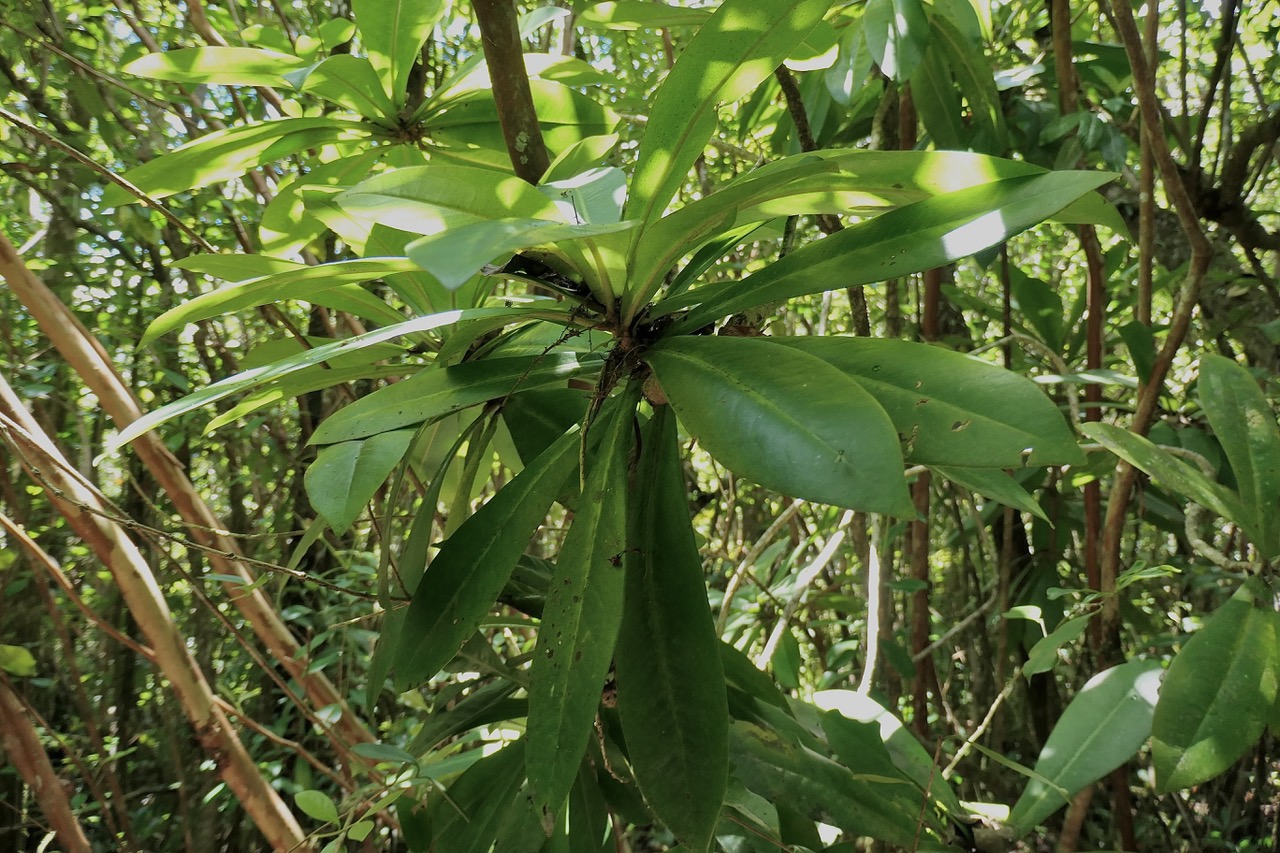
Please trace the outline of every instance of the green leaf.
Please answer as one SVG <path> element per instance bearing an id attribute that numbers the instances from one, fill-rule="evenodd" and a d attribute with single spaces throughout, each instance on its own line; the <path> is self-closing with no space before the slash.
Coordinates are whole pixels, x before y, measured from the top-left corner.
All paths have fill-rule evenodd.
<path id="1" fill-rule="evenodd" d="M 413 592 L 399 636 L 395 638 L 394 666 L 397 683 L 406 688 L 436 674 L 457 652 L 493 604 L 564 482 L 569 478 L 578 460 L 579 439 L 576 433 L 567 433 L 509 482 L 453 533 L 442 545 Z"/>
<path id="2" fill-rule="evenodd" d="M 924 57 L 930 34 L 929 22 L 921 0 L 868 0 L 863 17 L 866 40 L 873 59 L 887 77 L 902 83 L 910 78 Z"/>
<path id="3" fill-rule="evenodd" d="M 634 440 L 634 410 L 639 394 L 638 382 L 617 399 L 609 420 L 594 427 L 605 434 L 585 478 L 585 489 L 558 558 L 545 603 L 529 675 L 529 709 L 525 766 L 538 805 L 545 816 L 556 815 L 568 794 L 583 758 L 610 665 L 622 615 L 625 574 L 621 564 L 627 547 L 627 499 L 630 455 Z"/>
<path id="4" fill-rule="evenodd" d="M 806 817 L 838 827 L 853 836 L 869 836 L 911 849 L 919 842 L 934 840 L 931 830 L 919 826 L 920 802 L 902 794 L 910 789 L 906 786 L 863 780 L 853 771 L 776 732 L 745 722 L 735 720 L 730 723 L 730 758 L 733 775 L 753 791 L 771 801 L 788 804 Z"/>
<path id="5" fill-rule="evenodd" d="M 1161 486 L 1190 499 L 1228 520 L 1235 522 L 1246 528 L 1254 542 L 1260 540 L 1252 523 L 1252 517 L 1236 494 L 1222 485 L 1211 480 L 1196 468 L 1166 452 L 1145 438 L 1116 426 L 1099 422 L 1081 425 L 1081 432 L 1131 464 L 1150 475 Z"/>
<path id="6" fill-rule="evenodd" d="M 635 224 L 626 222 L 603 225 L 568 224 L 535 219 L 515 219 L 505 218 L 474 222 L 456 226 L 440 233 L 420 238 L 406 247 L 409 258 L 433 275 L 447 289 L 454 290 L 478 273 L 483 265 L 499 257 L 536 246 L 586 238 L 628 230 Z"/>
<path id="7" fill-rule="evenodd" d="M 831 0 L 726 0 L 693 36 L 655 95 L 649 121 L 641 140 L 625 215 L 646 224 L 658 219 L 679 188 L 715 128 L 717 104 L 739 100 L 766 79 L 817 24 L 831 4 Z"/>
<path id="8" fill-rule="evenodd" d="M 676 419 L 669 406 L 659 406 L 642 436 L 637 482 L 644 485 L 632 507 L 626 566 L 625 604 L 616 653 L 618 709 L 632 768 L 644 796 L 662 822 L 692 851 L 707 850 L 724 800 L 728 769 L 728 707 L 718 639 L 708 603 L 701 562 L 688 514 L 688 495 L 682 474 Z"/>
<path id="9" fill-rule="evenodd" d="M 368 59 L 347 54 L 335 54 L 303 72 L 297 72 L 291 76 L 302 90 L 319 96 L 369 119 L 386 123 L 395 121 L 397 108 L 388 97 L 377 73 Z"/>
<path id="10" fill-rule="evenodd" d="M 339 823 L 339 815 L 334 801 L 326 794 L 317 790 L 307 789 L 299 791 L 295 794 L 295 801 L 301 811 L 314 819 L 328 823 Z"/>
<path id="11" fill-rule="evenodd" d="M 696 26 L 706 21 L 710 14 L 709 10 L 698 8 L 685 8 L 648 0 L 607 0 L 587 7 L 577 19 L 580 24 L 587 26 L 596 26 L 606 30 L 631 31 L 642 29 L 658 29 L 682 26 Z"/>
<path id="12" fill-rule="evenodd" d="M 336 444 L 322 449 L 307 470 L 304 480 L 306 491 L 311 504 L 330 524 L 336 533 L 343 534 L 364 509 L 368 502 L 403 458 L 414 435 L 413 430 L 400 430 L 373 436 L 367 439 Z"/>
<path id="13" fill-rule="evenodd" d="M 645 355 L 670 402 L 689 431 L 713 456 L 738 473 L 766 487 L 788 495 L 851 508 L 913 518 L 915 513 L 904 479 L 897 434 L 885 412 L 862 386 L 815 356 L 759 338 L 719 337 L 680 337 L 664 340 Z"/>
<path id="14" fill-rule="evenodd" d="M 287 299 L 306 299 L 325 289 L 349 283 L 367 281 L 395 273 L 415 270 L 417 266 L 405 258 L 366 258 L 312 266 L 298 264 L 285 271 L 237 282 L 200 295 L 168 310 L 149 325 L 138 346 L 146 346 L 165 334 L 205 319 Z"/>
<path id="15" fill-rule="evenodd" d="M 125 65 L 121 70 L 126 73 L 153 79 L 187 83 L 276 87 L 285 82 L 285 75 L 307 67 L 307 62 L 299 57 L 264 49 L 237 47 L 197 47 L 150 53 Z"/>
<path id="16" fill-rule="evenodd" d="M 934 472 L 958 485 L 1020 511 L 1029 513 L 1044 520 L 1049 521 L 1043 510 L 1033 497 L 1016 480 L 1003 470 L 997 469 L 967 468 L 934 465 L 930 467 Z"/>
<path id="17" fill-rule="evenodd" d="M 310 444 L 327 444 L 359 438 L 427 421 L 483 402 L 508 396 L 519 391 L 561 383 L 570 378 L 598 368 L 599 358 L 568 352 L 554 352 L 538 356 L 487 359 L 448 367 L 425 370 L 403 381 L 376 391 L 343 408 L 326 419 L 313 434 Z"/>
<path id="18" fill-rule="evenodd" d="M 1277 699 L 1277 668 L 1280 652 L 1276 634 L 1275 593 L 1261 577 L 1253 576 L 1209 618 L 1204 626 L 1190 638 L 1171 664 L 1154 714 L 1152 752 L 1157 790 L 1162 793 L 1185 788 L 1213 779 L 1229 767 L 1260 737 Z"/>
<path id="19" fill-rule="evenodd" d="M 863 386 L 889 415 L 903 444 L 904 454 L 908 463 L 980 468 L 1012 468 L 1027 465 L 1083 464 L 1084 458 L 1060 412 L 1035 383 L 1001 367 L 931 345 L 897 340 L 831 336 L 827 337 L 774 337 L 767 340 L 798 349 L 823 360 Z"/>
<path id="20" fill-rule="evenodd" d="M 1058 651 L 1061 647 L 1078 639 L 1083 633 L 1094 615 L 1087 615 L 1068 620 L 1053 631 L 1036 642 L 1028 653 L 1028 661 L 1023 665 L 1022 672 L 1027 679 L 1036 674 L 1052 671 L 1058 662 Z"/>
<path id="21" fill-rule="evenodd" d="M 448 6 L 443 0 L 352 0 L 351 6 L 369 61 L 377 72 L 387 96 L 398 106 L 406 103 L 406 87 L 410 72 L 434 26 Z"/>
<path id="22" fill-rule="evenodd" d="M 1197 389 L 1201 405 L 1231 465 L 1245 511 L 1249 513 L 1259 539 L 1253 542 L 1266 559 L 1280 555 L 1280 527 L 1275 512 L 1280 502 L 1280 429 L 1277 425 L 1276 415 L 1256 381 L 1247 369 L 1222 356 L 1207 354 L 1200 360 L 1200 375 Z"/>
<path id="23" fill-rule="evenodd" d="M 962 149 L 968 135 L 964 126 L 962 103 L 959 90 L 955 84 L 944 52 L 939 47 L 930 45 L 910 75 L 910 92 L 921 123 L 928 132 L 933 144 L 939 148 Z"/>
<path id="24" fill-rule="evenodd" d="M 29 650 L 21 646 L 5 644 L 0 644 L 0 670 L 12 676 L 19 677 L 33 677 L 36 673 L 36 660 Z"/>
<path id="25" fill-rule="evenodd" d="M 488 853 L 507 818 L 517 807 L 516 799 L 525 780 L 520 768 L 526 750 L 523 741 L 517 741 L 475 762 L 450 786 L 446 796 L 434 797 L 430 806 L 433 834 L 432 849 L 454 853 Z"/>
<path id="26" fill-rule="evenodd" d="M 278 160 L 305 149 L 341 142 L 368 139 L 371 130 L 359 123 L 330 118 L 309 117 L 279 119 L 214 132 L 125 172 L 122 176 L 153 198 L 163 198 L 173 194 L 237 178 L 253 168 Z M 113 183 L 103 193 L 102 204 L 107 207 L 138 202 L 137 197 Z"/>
<path id="27" fill-rule="evenodd" d="M 1130 759 L 1141 747 L 1151 732 L 1152 716 L 1160 686 L 1160 662 L 1139 660 L 1113 667 L 1091 678 L 1067 707 L 1045 743 L 1034 769 L 1035 773 L 1072 795 Z M 1024 835 L 1068 802 L 1061 793 L 1033 778 L 1011 811 L 1007 824 L 1019 835 Z"/>
<path id="28" fill-rule="evenodd" d="M 695 330 L 716 319 L 766 303 L 824 291 L 837 282 L 843 287 L 886 280 L 946 264 L 995 245 L 1050 216 L 1114 177 L 1108 173 L 1082 172 L 1053 172 L 1001 180 L 925 199 L 881 215 L 802 248 L 741 281 L 705 287 L 690 294 L 704 300 L 673 327 L 673 334 Z"/>
<path id="29" fill-rule="evenodd" d="M 514 319 L 525 316 L 534 317 L 537 313 L 527 314 L 523 309 L 489 308 L 444 312 L 407 321 L 330 344 L 310 349 L 267 366 L 252 369 L 219 381 L 183 398 L 144 415 L 107 442 L 103 454 L 109 454 L 148 431 L 174 418 L 240 392 L 261 386 L 323 362 L 330 358 L 338 357 L 406 335 L 415 334 L 469 320 L 508 316 Z"/>
<path id="30" fill-rule="evenodd" d="M 931 16 L 930 23 L 932 28 L 930 50 L 938 49 L 944 51 L 959 91 L 967 101 L 974 126 L 985 133 L 992 150 L 1003 151 L 1007 148 L 1007 134 L 1000 97 L 995 82 L 992 64 L 976 34 L 974 38 L 967 37 L 953 21 L 944 14 Z"/>

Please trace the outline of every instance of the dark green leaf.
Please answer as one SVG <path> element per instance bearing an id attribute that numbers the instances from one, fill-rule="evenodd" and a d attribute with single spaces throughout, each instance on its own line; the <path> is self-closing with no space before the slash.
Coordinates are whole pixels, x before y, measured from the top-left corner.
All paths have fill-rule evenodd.
<path id="1" fill-rule="evenodd" d="M 1022 512 L 1027 512 L 1046 521 L 1049 520 L 1038 503 L 1019 483 L 1003 470 L 997 469 L 967 468 L 942 466 L 929 466 L 934 472 L 958 485 Z"/>
<path id="2" fill-rule="evenodd" d="M 413 430 L 400 430 L 372 436 L 366 439 L 331 445 L 322 449 L 307 470 L 304 480 L 308 497 L 316 511 L 324 516 L 337 534 L 344 533 L 364 509 L 368 502 L 403 458 L 414 435 Z"/>

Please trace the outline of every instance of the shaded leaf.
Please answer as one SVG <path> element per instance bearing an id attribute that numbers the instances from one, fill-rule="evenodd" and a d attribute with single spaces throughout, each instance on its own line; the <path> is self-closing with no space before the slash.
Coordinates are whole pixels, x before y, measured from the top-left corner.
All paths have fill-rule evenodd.
<path id="1" fill-rule="evenodd" d="M 865 37 L 873 59 L 886 76 L 899 82 L 907 81 L 924 58 L 930 35 L 929 22 L 921 0 L 868 0 L 863 17 Z"/>
<path id="2" fill-rule="evenodd" d="M 367 439 L 336 444 L 322 449 L 307 470 L 304 481 L 308 497 L 314 508 L 326 518 L 336 533 L 343 534 L 364 509 L 368 502 L 403 458 L 414 435 L 413 430 L 399 430 L 373 436 Z"/>
<path id="3" fill-rule="evenodd" d="M 1003 470 L 993 469 L 935 466 L 929 466 L 935 473 L 965 488 L 1020 511 L 1029 513 L 1047 521 L 1049 520 L 1037 501 L 1016 480 Z"/>

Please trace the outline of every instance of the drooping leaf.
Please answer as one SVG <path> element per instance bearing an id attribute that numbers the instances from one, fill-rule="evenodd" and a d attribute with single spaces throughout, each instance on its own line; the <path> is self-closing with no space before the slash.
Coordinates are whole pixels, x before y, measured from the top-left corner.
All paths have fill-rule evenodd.
<path id="1" fill-rule="evenodd" d="M 1280 431 L 1275 413 L 1255 380 L 1245 368 L 1222 356 L 1207 354 L 1201 358 L 1198 393 L 1202 406 L 1231 465 L 1245 511 L 1252 517 L 1259 540 L 1253 542 L 1266 559 L 1280 555 L 1280 525 L 1276 510 L 1280 503 Z"/>
<path id="2" fill-rule="evenodd" d="M 508 818 L 514 811 L 515 802 L 525 782 L 521 767 L 525 752 L 524 741 L 515 741 L 494 753 L 475 761 L 448 787 L 447 796 L 432 798 L 430 809 L 433 848 L 452 853 L 487 853 Z"/>
<path id="3" fill-rule="evenodd" d="M 910 75 L 910 88 L 913 104 L 922 125 L 927 131 L 936 147 L 949 149 L 962 149 L 967 136 L 965 127 L 960 93 L 954 82 L 945 52 L 936 45 L 929 45 Z"/>
<path id="4" fill-rule="evenodd" d="M 312 437 L 311 443 L 326 444 L 354 439 L 427 421 L 483 402 L 508 396 L 519 391 L 560 383 L 572 377 L 599 367 L 599 358 L 569 352 L 554 352 L 536 356 L 488 359 L 424 371 L 403 381 L 376 391 L 343 408 L 323 421 Z"/>
<path id="5" fill-rule="evenodd" d="M 667 397 L 690 433 L 714 456 L 739 474 L 785 494 L 857 509 L 914 518 L 914 509 L 904 482 L 898 437 L 888 416 L 871 395 L 841 371 L 799 349 L 758 338 L 722 337 L 677 337 L 664 340 L 645 355 Z"/>
<path id="6" fill-rule="evenodd" d="M 929 21 L 921 0 L 868 0 L 863 18 L 866 40 L 872 56 L 885 75 L 899 82 L 908 80 L 924 57 L 930 34 Z"/>
<path id="7" fill-rule="evenodd" d="M 373 495 L 403 458 L 414 434 L 412 430 L 400 430 L 372 436 L 366 439 L 336 444 L 323 448 L 308 468 L 304 480 L 308 497 L 315 510 L 323 515 L 338 535 L 344 533 L 363 510 Z"/>
<path id="8" fill-rule="evenodd" d="M 334 118 L 305 117 L 274 120 L 214 132 L 127 171 L 122 176 L 153 198 L 163 198 L 173 194 L 240 177 L 251 169 L 281 159 L 304 149 L 342 142 L 368 139 L 371 129 L 359 123 Z M 109 207 L 138 202 L 137 197 L 113 183 L 103 193 L 102 204 Z"/>
<path id="9" fill-rule="evenodd" d="M 1261 735 L 1276 701 L 1280 646 L 1276 635 L 1275 592 L 1261 577 L 1253 576 L 1192 636 L 1171 663 L 1155 712 L 1152 733 L 1152 754 L 1158 791 L 1165 792 L 1182 789 L 1214 778 L 1236 761 Z"/>
<path id="10" fill-rule="evenodd" d="M 526 768 L 537 803 L 544 815 L 555 816 L 568 794 L 582 762 L 611 661 L 621 619 L 625 576 L 622 564 L 626 547 L 628 470 L 634 438 L 634 409 L 639 388 L 629 388 L 616 400 L 610 417 L 593 428 L 604 433 L 585 479 L 585 489 L 559 555 L 546 599 L 529 676 L 529 714 L 527 731 Z"/>
<path id="11" fill-rule="evenodd" d="M 773 337 L 766 340 L 804 351 L 833 366 L 865 388 L 887 412 L 903 442 L 905 459 L 910 463 L 980 468 L 1009 468 L 1030 465 L 1082 464 L 1085 460 L 1060 412 L 1035 383 L 1001 367 L 927 344 L 897 340 L 831 336 L 815 337 Z"/>
<path id="12" fill-rule="evenodd" d="M 369 61 L 380 77 L 387 96 L 398 106 L 406 102 L 406 86 L 410 72 L 434 26 L 448 6 L 443 0 L 352 0 L 351 6 Z"/>
<path id="13" fill-rule="evenodd" d="M 687 493 L 681 468 L 675 415 L 668 406 L 658 406 L 642 437 L 637 482 L 644 484 L 632 506 L 626 565 L 627 576 L 624 613 L 616 651 L 618 709 L 633 771 L 647 802 L 667 827 L 693 852 L 708 849 L 724 798 L 728 767 L 728 708 L 717 634 L 707 602 L 702 566 L 689 520 Z"/>
<path id="14" fill-rule="evenodd" d="M 693 331 L 717 319 L 765 303 L 825 291 L 836 281 L 843 287 L 880 281 L 947 264 L 992 246 L 1049 217 L 1112 178 L 1109 173 L 1055 172 L 1005 179 L 929 198 L 888 212 L 798 250 L 744 280 L 701 288 L 689 294 L 703 301 L 673 326 L 673 334 Z"/>
<path id="15" fill-rule="evenodd" d="M 626 217 L 648 223 L 660 217 L 714 131 L 717 104 L 739 100 L 766 79 L 819 21 L 831 4 L 829 0 L 726 0 L 694 35 L 657 92 L 641 143 L 626 210 Z"/>
<path id="16" fill-rule="evenodd" d="M 285 75 L 306 67 L 308 62 L 296 56 L 258 48 L 210 46 L 206 47 L 186 48 L 148 54 L 125 65 L 121 70 L 126 73 L 153 79 L 187 83 L 276 87 L 285 83 Z"/>
<path id="17" fill-rule="evenodd" d="M 413 593 L 396 645 L 393 665 L 398 685 L 412 685 L 435 674 L 454 656 L 492 606 L 512 570 L 561 487 L 577 464 L 578 436 L 569 432 L 533 461 L 460 526 L 442 545 Z"/>
<path id="18" fill-rule="evenodd" d="M 1029 513 L 1047 521 L 1049 520 L 1040 506 L 1027 490 L 1002 469 L 966 468 L 934 465 L 929 467 L 936 473 L 965 488 L 1020 511 Z"/>

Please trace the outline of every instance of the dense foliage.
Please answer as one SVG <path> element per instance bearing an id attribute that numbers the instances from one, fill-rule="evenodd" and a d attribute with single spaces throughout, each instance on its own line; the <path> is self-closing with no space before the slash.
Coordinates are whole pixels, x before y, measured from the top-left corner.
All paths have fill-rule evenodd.
<path id="1" fill-rule="evenodd" d="M 0 3 L 1 190 L 0 550 L 0 849 L 100 850 L 769 851 L 1089 849 L 1252 850 L 1280 844 L 1280 792 L 1273 729 L 1280 720 L 1280 433 L 1274 407 L 1280 363 L 1280 223 L 1276 222 L 1280 5 L 1188 2 L 1176 8 L 1018 0 L 727 0 L 717 3 L 356 0 L 346 3 L 17 2 Z"/>

